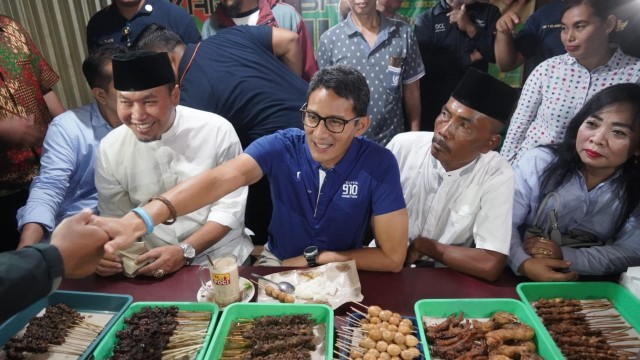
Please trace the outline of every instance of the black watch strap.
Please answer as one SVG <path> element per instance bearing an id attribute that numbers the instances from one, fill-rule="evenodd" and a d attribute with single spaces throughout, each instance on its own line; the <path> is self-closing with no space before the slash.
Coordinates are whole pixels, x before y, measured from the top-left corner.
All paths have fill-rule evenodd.
<path id="1" fill-rule="evenodd" d="M 309 267 L 313 267 L 317 266 L 317 264 L 315 256 L 310 256 L 306 257 L 307 262 Z"/>

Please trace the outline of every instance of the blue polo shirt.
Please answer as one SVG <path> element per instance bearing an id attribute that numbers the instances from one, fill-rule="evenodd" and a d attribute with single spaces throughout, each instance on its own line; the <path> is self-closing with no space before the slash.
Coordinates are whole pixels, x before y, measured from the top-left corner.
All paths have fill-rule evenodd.
<path id="1" fill-rule="evenodd" d="M 277 257 L 283 260 L 301 255 L 307 246 L 316 245 L 321 250 L 341 251 L 361 247 L 363 235 L 371 217 L 392 212 L 406 207 L 402 191 L 398 166 L 394 156 L 390 151 L 365 138 L 355 138 L 342 159 L 331 169 L 327 170 L 320 194 L 319 189 L 321 165 L 312 159 L 303 131 L 298 129 L 286 129 L 256 140 L 244 151 L 257 162 L 269 180 L 273 202 L 273 213 L 269 229 L 268 247 Z"/>
<path id="2" fill-rule="evenodd" d="M 185 9 L 167 0 L 145 0 L 144 4 L 140 10 L 129 20 L 121 15 L 116 5 L 112 4 L 100 10 L 90 18 L 87 27 L 87 41 L 88 49 L 91 50 L 107 44 L 119 44 L 130 47 L 138 36 L 147 25 L 155 23 L 164 26 L 178 35 L 185 44 L 201 42 L 201 36 L 193 18 Z M 128 28 L 129 33 L 127 37 L 123 33 L 123 28 Z"/>
<path id="3" fill-rule="evenodd" d="M 556 0 L 545 5 L 533 13 L 525 22 L 522 29 L 518 32 L 515 41 L 516 48 L 526 59 L 535 56 L 541 56 L 541 60 L 566 53 L 566 51 L 560 37 L 561 29 L 561 14 L 565 4 L 561 0 Z"/>

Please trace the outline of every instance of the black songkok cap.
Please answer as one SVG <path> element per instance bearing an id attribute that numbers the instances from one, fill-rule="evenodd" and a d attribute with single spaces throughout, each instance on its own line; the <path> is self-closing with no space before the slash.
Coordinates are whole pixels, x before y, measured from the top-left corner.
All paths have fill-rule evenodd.
<path id="1" fill-rule="evenodd" d="M 112 69 L 115 89 L 121 91 L 140 91 L 149 89 L 175 82 L 175 77 L 169 57 L 166 52 L 155 52 L 144 50 L 138 50 L 121 54 L 117 54 L 112 57 Z"/>
<path id="2" fill-rule="evenodd" d="M 507 125 L 518 99 L 518 92 L 514 89 L 501 81 L 486 73 L 470 67 L 451 95 L 456 100 L 466 106 L 487 116 L 497 120 Z"/>

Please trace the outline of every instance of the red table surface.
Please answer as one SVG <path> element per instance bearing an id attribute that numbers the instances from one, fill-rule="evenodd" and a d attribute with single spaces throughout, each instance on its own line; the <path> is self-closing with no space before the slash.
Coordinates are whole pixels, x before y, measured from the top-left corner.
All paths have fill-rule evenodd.
<path id="1" fill-rule="evenodd" d="M 414 303 L 421 299 L 454 298 L 518 298 L 516 291 L 517 284 L 526 280 L 524 277 L 517 277 L 508 268 L 496 282 L 491 283 L 465 275 L 447 268 L 406 268 L 398 273 L 388 273 L 364 271 L 358 271 L 364 298 L 361 302 L 367 305 L 377 305 L 406 316 L 414 316 Z M 60 287 L 61 290 L 128 294 L 133 297 L 134 302 L 145 301 L 197 301 L 197 292 L 201 285 L 198 276 L 198 266 L 189 266 L 161 279 L 142 277 L 132 279 L 121 276 L 107 277 L 92 276 L 78 280 L 64 279 Z M 250 279 L 252 272 L 264 275 L 291 269 L 282 267 L 262 267 L 244 266 L 239 268 L 240 276 Z M 335 311 L 337 315 L 344 315 L 352 304 L 346 304 Z M 615 280 L 615 277 L 589 277 L 581 280 Z M 251 301 L 256 300 L 256 295 Z"/>

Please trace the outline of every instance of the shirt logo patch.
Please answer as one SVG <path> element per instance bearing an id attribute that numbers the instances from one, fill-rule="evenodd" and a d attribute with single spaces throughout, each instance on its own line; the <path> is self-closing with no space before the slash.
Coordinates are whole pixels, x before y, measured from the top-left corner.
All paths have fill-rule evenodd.
<path id="1" fill-rule="evenodd" d="M 342 198 L 348 198 L 357 199 L 358 197 L 358 191 L 359 185 L 357 181 L 347 181 L 343 184 L 342 189 Z"/>
<path id="2" fill-rule="evenodd" d="M 476 24 L 480 27 L 485 27 L 486 24 L 484 20 L 478 19 L 476 19 Z"/>
<path id="3" fill-rule="evenodd" d="M 435 32 L 440 32 L 445 31 L 445 23 L 438 23 L 440 24 L 435 24 Z"/>

